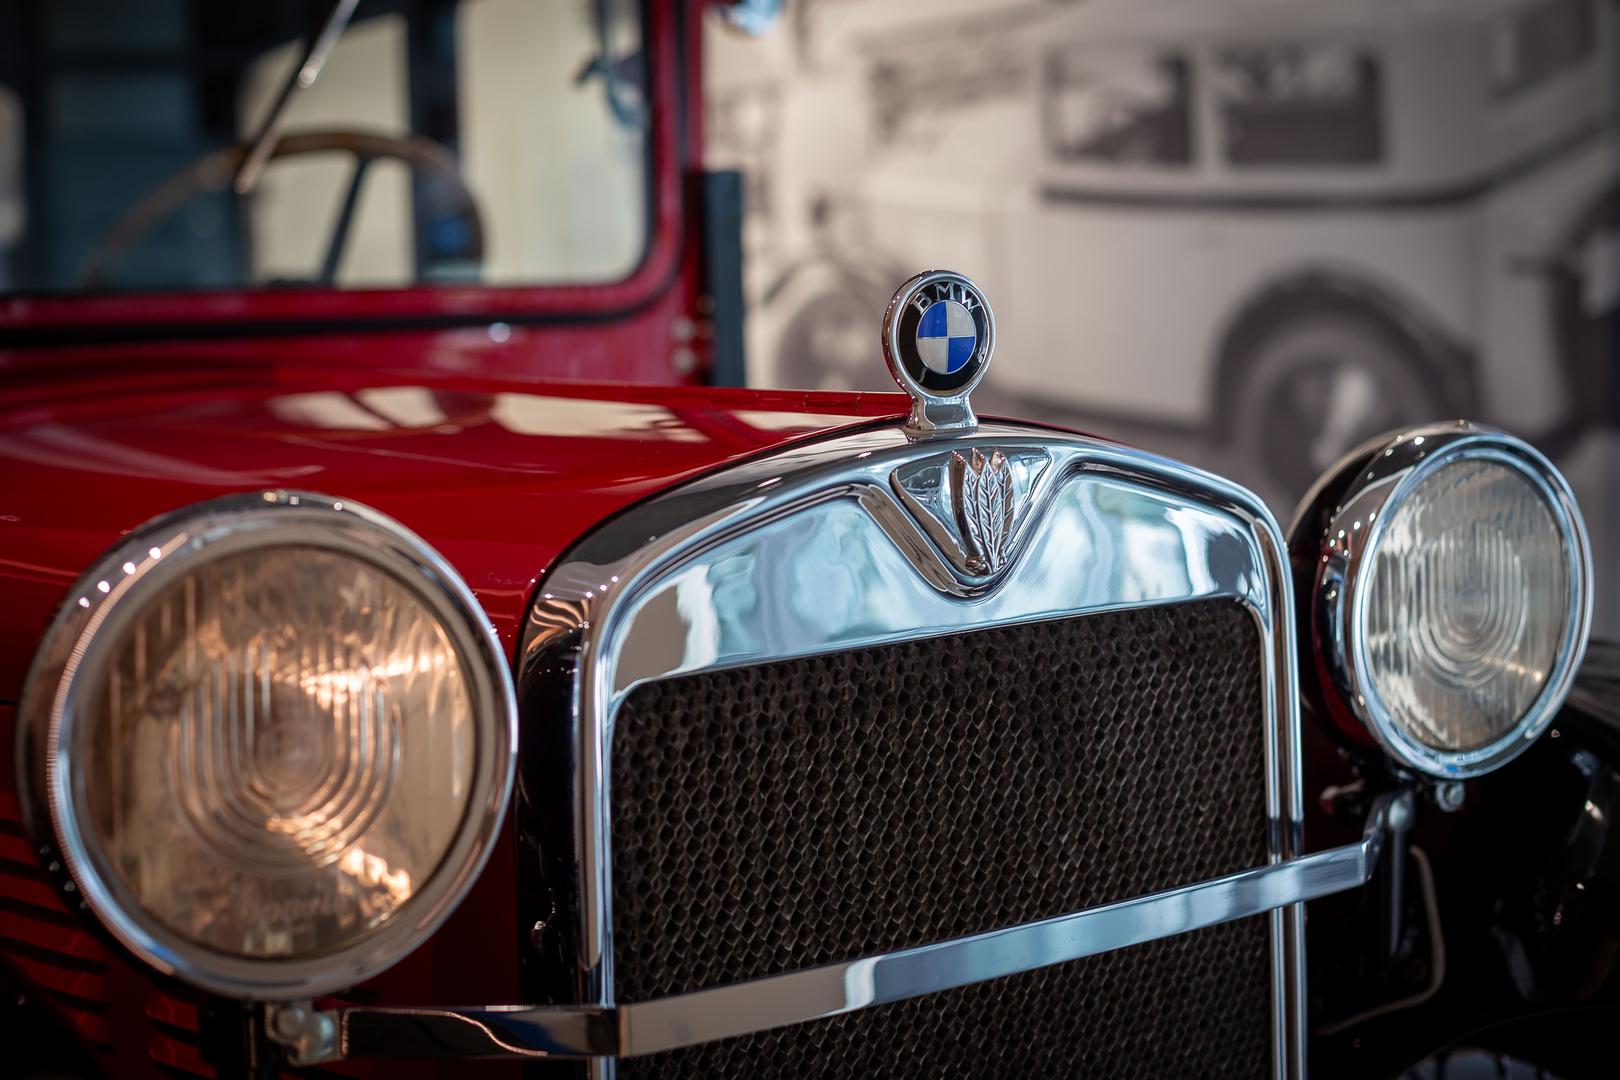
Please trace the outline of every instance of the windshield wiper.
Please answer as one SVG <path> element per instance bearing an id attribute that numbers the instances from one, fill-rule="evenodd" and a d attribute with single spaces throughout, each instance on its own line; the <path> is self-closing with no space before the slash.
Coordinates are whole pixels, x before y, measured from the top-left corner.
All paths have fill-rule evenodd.
<path id="1" fill-rule="evenodd" d="M 300 64 L 285 83 L 236 172 L 232 185 L 237 194 L 246 195 L 251 191 L 278 142 L 284 115 L 294 92 L 309 88 L 315 84 L 323 67 L 351 20 L 359 0 L 335 0 L 331 10 Z"/>

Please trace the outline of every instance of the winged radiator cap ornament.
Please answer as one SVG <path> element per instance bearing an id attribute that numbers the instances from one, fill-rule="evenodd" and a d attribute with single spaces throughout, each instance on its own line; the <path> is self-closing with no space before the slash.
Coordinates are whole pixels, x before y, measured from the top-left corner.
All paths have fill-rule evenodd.
<path id="1" fill-rule="evenodd" d="M 913 404 L 904 429 L 913 439 L 921 440 L 971 434 L 978 425 L 968 395 L 985 375 L 996 338 L 993 313 L 982 292 L 969 278 L 951 271 L 935 270 L 916 275 L 900 287 L 886 311 L 883 328 L 884 354 L 896 382 L 912 396 Z M 892 474 L 892 485 L 899 500 L 962 576 L 985 579 L 1005 568 L 1013 552 L 1018 528 L 1028 509 L 1030 497 L 1050 459 L 1040 450 L 969 446 L 905 464 Z"/>

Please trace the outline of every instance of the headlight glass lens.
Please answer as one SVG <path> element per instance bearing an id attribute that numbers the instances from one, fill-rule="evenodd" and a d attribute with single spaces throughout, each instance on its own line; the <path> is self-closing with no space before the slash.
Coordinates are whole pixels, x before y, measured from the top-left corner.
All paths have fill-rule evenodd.
<path id="1" fill-rule="evenodd" d="M 444 860 L 470 807 L 477 738 L 468 674 L 444 629 L 416 591 L 379 567 L 346 553 L 311 546 L 247 549 L 199 564 L 153 594 L 107 644 L 107 660 L 87 697 L 77 737 L 82 766 L 74 780 L 89 847 L 110 883 L 152 918 L 190 943 L 230 956 L 260 959 L 314 956 L 342 948 L 396 917 Z"/>
<path id="2" fill-rule="evenodd" d="M 1539 700 L 1565 646 L 1571 603 L 1571 557 L 1543 489 L 1522 470 L 1496 459 L 1463 457 L 1437 468 L 1390 510 L 1363 591 L 1366 678 L 1393 721 L 1413 740 L 1440 752 L 1463 752 L 1487 746 L 1510 732 Z"/>

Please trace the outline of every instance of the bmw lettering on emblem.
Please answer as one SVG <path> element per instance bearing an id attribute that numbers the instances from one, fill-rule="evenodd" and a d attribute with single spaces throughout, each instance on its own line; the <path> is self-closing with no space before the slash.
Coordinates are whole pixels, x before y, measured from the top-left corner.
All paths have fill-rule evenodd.
<path id="1" fill-rule="evenodd" d="M 994 344 L 995 330 L 993 315 L 981 291 L 968 277 L 949 271 L 927 271 L 908 280 L 894 296 L 885 315 L 883 333 L 884 354 L 895 380 L 915 401 L 907 427 L 915 436 L 974 427 L 975 420 L 966 396 L 985 374 Z"/>

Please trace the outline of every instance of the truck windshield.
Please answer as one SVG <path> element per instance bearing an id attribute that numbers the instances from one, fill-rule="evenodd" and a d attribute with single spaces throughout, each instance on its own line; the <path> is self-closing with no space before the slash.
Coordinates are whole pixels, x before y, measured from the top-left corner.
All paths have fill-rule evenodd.
<path id="1" fill-rule="evenodd" d="M 330 10 L 329 0 L 223 4 L 207 0 L 38 0 L 0 5 L 0 293 L 273 288 L 284 286 L 395 288 L 415 285 L 596 283 L 622 279 L 639 263 L 648 231 L 648 112 L 640 3 L 635 0 L 362 0 L 312 88 L 291 94 L 271 159 L 247 196 L 231 186 L 243 156 Z"/>

